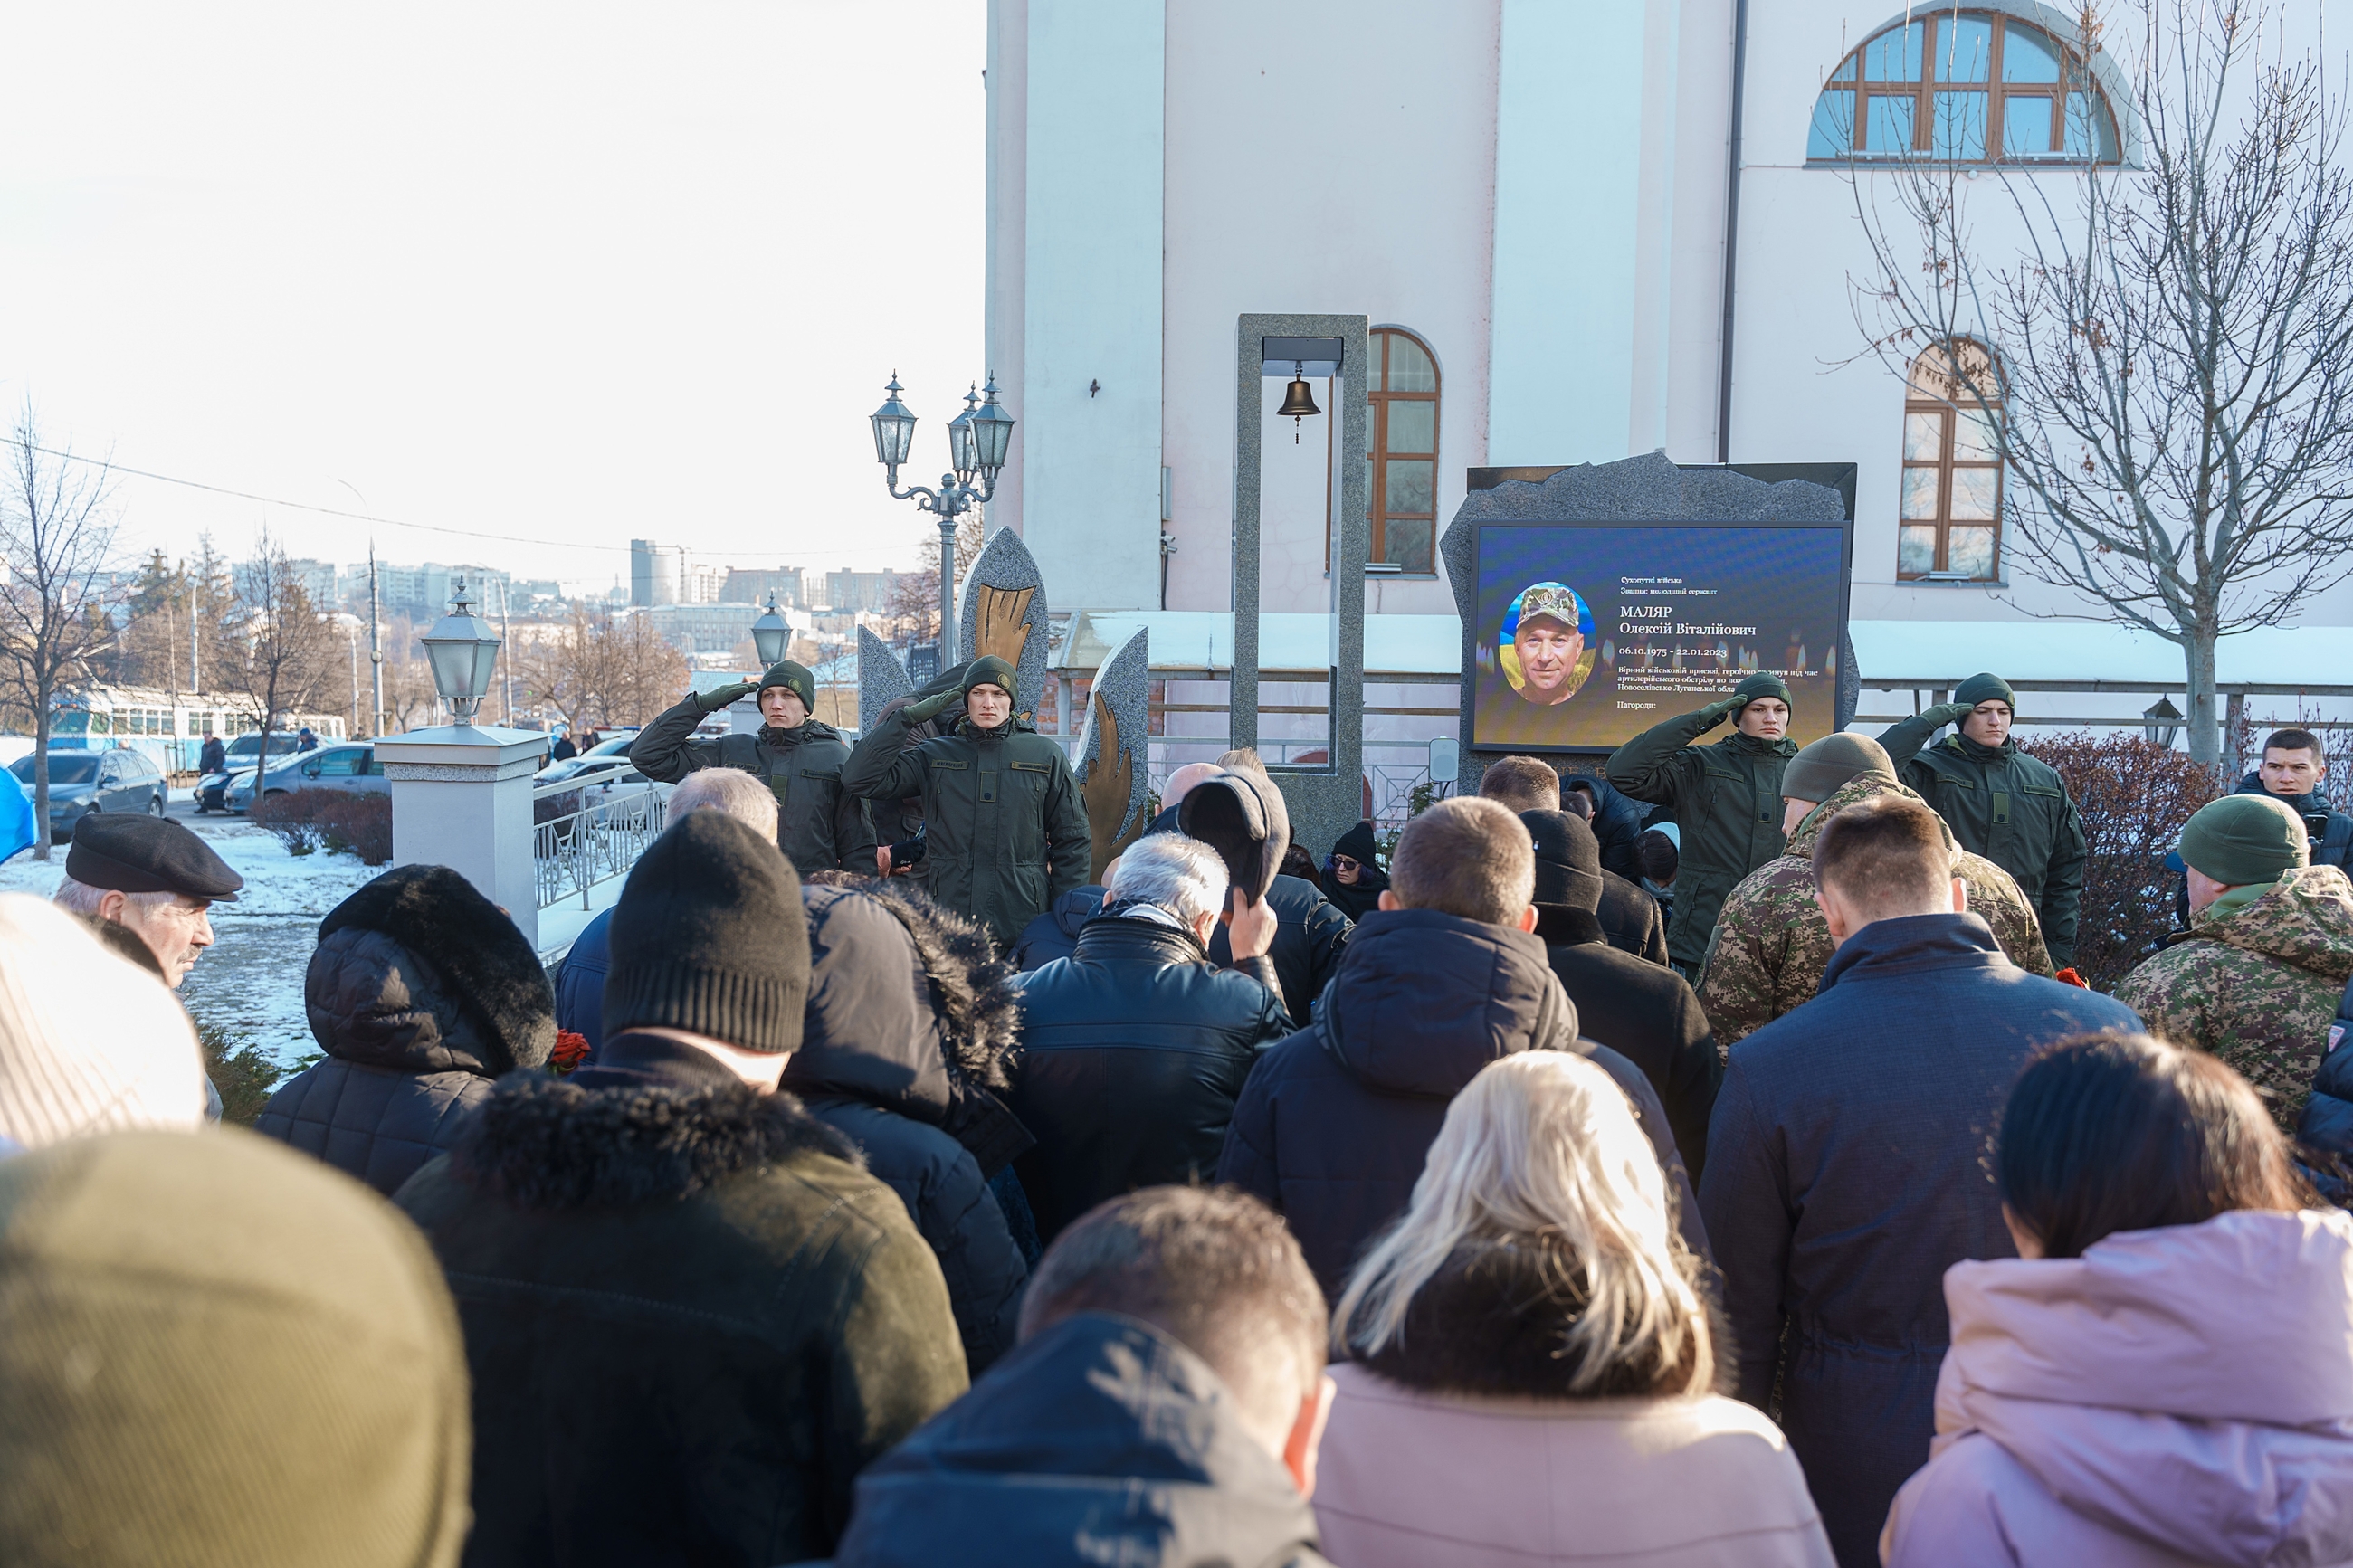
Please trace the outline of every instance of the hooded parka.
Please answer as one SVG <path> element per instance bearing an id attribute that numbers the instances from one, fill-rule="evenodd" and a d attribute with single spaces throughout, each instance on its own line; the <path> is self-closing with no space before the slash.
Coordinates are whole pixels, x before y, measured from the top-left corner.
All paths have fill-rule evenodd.
<path id="1" fill-rule="evenodd" d="M 841 773 L 843 787 L 871 801 L 887 802 L 920 795 L 924 826 L 926 887 L 934 900 L 983 924 L 1004 950 L 1012 948 L 1027 924 L 1060 896 L 1088 882 L 1091 849 L 1088 825 L 1066 753 L 1016 716 L 986 731 L 965 718 L 950 733 L 902 750 L 913 706 L 885 715 L 862 737 Z"/>
<path id="2" fill-rule="evenodd" d="M 1903 780 L 1946 820 L 1961 847 L 2008 871 L 2036 911 L 2052 961 L 2062 968 L 2073 963 L 2087 843 L 2079 814 L 2057 771 L 2021 749 L 2014 734 L 1994 748 L 1955 732 L 1931 746 L 1926 743 L 1938 727 L 1968 715 L 1968 709 L 1958 703 L 1932 708 L 1891 728 L 1879 738 Z"/>
<path id="3" fill-rule="evenodd" d="M 718 766 L 734 767 L 762 780 L 777 800 L 777 845 L 797 870 L 843 869 L 868 875 L 874 871 L 877 838 L 866 802 L 843 786 L 843 772 L 851 753 L 839 731 L 812 717 L 790 730 L 764 724 L 757 735 L 730 734 L 698 741 L 691 733 L 708 712 L 701 698 L 691 695 L 651 721 L 630 746 L 629 760 L 647 778 L 675 784 L 695 770 Z"/>
<path id="4" fill-rule="evenodd" d="M 1681 830 L 1681 855 L 1668 936 L 1672 961 L 1688 973 L 1697 971 L 1723 901 L 1742 879 L 1783 852 L 1781 773 L 1798 747 L 1786 738 L 1768 742 L 1739 732 L 1703 747 L 1696 740 L 1738 710 L 1721 702 L 1664 721 L 1626 742 L 1606 763 L 1607 780 L 1630 797 L 1672 807 Z"/>
<path id="5" fill-rule="evenodd" d="M 871 1173 L 895 1191 L 941 1264 L 971 1373 L 976 1376 L 1012 1347 L 1028 1268 L 989 1183 L 1031 1140 L 992 1090 L 1004 1087 L 1003 1059 L 1015 1042 L 1018 1014 L 1011 966 L 994 955 L 985 932 L 918 894 L 884 882 L 857 889 L 802 884 L 812 957 L 801 1045 L 789 1060 L 783 1080 L 813 1116 L 858 1144 Z"/>
<path id="6" fill-rule="evenodd" d="M 318 1158 L 389 1195 L 424 1163 L 453 1144 L 498 1078 L 518 1068 L 541 1068 L 556 1044 L 554 999 L 537 956 L 512 921 L 459 874 L 446 868 L 417 866 L 388 871 L 355 892 L 323 919 L 305 977 L 306 1013 L 313 1037 L 328 1055 L 276 1090 L 255 1122 L 255 1131 Z"/>

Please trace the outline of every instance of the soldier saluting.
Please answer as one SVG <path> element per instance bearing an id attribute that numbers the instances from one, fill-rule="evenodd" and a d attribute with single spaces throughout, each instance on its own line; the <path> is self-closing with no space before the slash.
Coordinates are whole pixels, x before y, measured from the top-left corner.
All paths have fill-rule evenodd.
<path id="1" fill-rule="evenodd" d="M 671 784 L 702 768 L 726 766 L 747 772 L 765 783 L 778 804 L 778 847 L 797 870 L 845 869 L 870 874 L 875 863 L 876 837 L 865 802 L 842 784 L 850 749 L 836 728 L 814 719 L 815 680 L 809 669 L 786 659 L 771 667 L 757 682 L 738 682 L 685 699 L 649 723 L 629 748 L 629 760 L 648 778 Z M 691 738 L 701 720 L 746 696 L 754 694 L 765 723 L 757 735 L 729 734 L 704 741 Z"/>
<path id="2" fill-rule="evenodd" d="M 871 801 L 892 801 L 920 795 L 924 824 L 926 882 L 934 900 L 987 926 L 1002 949 L 1009 950 L 1024 927 L 1060 895 L 1086 884 L 1091 841 L 1077 784 L 1060 744 L 1041 737 L 1014 715 L 1015 673 L 1003 658 L 984 655 L 966 667 L 958 683 L 966 713 L 952 732 L 902 750 L 906 729 L 931 719 L 957 699 L 958 691 L 944 691 L 889 713 L 862 736 L 841 775 L 845 788 Z"/>

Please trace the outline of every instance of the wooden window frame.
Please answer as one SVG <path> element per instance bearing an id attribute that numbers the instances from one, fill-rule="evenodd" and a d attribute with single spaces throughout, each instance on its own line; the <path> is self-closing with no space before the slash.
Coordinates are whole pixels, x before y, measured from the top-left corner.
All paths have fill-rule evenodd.
<path id="1" fill-rule="evenodd" d="M 1901 442 L 1897 517 L 1897 582 L 1937 581 L 1978 584 L 2001 582 L 2006 502 L 2004 478 L 2000 461 L 1961 461 L 1957 458 L 1957 426 L 1963 412 L 1963 396 L 1937 396 L 1922 386 L 1923 378 L 1936 374 L 1931 359 L 1944 352 L 1931 348 L 1915 361 L 1907 384 L 1905 416 L 1906 428 L 1913 416 L 1934 415 L 1941 419 L 1937 455 L 1933 460 L 1913 458 Z M 1952 515 L 1954 474 L 1960 469 L 1994 472 L 1994 501 L 1991 519 L 1956 520 Z M 1993 549 L 1986 575 L 1957 578 L 1948 574 L 1952 530 L 1957 527 L 1991 530 Z M 1934 518 L 1908 518 L 1903 515 L 1903 474 L 1917 470 L 1936 473 L 1936 505 Z M 1906 527 L 1934 526 L 1935 544 L 1931 567 L 1926 572 L 1906 572 L 1901 565 L 1903 530 Z M 1998 399 L 1984 411 L 1998 423 L 2003 413 Z M 1990 352 L 1972 341 L 1968 346 L 1990 358 Z"/>
<path id="2" fill-rule="evenodd" d="M 1426 521 L 1430 524 L 1431 558 L 1428 571 L 1405 571 L 1397 575 L 1412 580 L 1436 580 L 1439 575 L 1437 554 L 1439 451 L 1442 442 L 1443 372 L 1428 342 L 1408 328 L 1391 326 L 1372 328 L 1368 344 L 1373 359 L 1367 376 L 1368 392 L 1367 475 L 1368 562 L 1388 562 L 1388 526 L 1392 518 L 1401 521 Z M 1388 464 L 1392 455 L 1403 460 L 1428 461 L 1431 466 L 1431 511 L 1427 513 L 1390 513 L 1386 507 Z M 1403 393 L 1388 391 L 1388 365 L 1390 340 L 1400 337 L 1411 340 L 1430 363 L 1435 386 L 1430 393 Z M 1427 403 L 1432 405 L 1430 448 L 1426 452 L 1390 452 L 1388 446 L 1389 406 L 1395 403 Z"/>
<path id="3" fill-rule="evenodd" d="M 1935 155 L 1937 91 L 1983 92 L 1986 97 L 1984 156 L 1952 160 L 1961 163 L 2073 167 L 2122 162 L 2123 137 L 2111 104 L 2083 55 L 2043 26 L 2003 12 L 1947 8 L 1913 14 L 1865 40 L 1841 60 L 1816 102 L 1834 92 L 1845 93 L 1853 103 L 1848 157 L 1866 162 Z M 2004 153 L 2007 104 L 2011 97 L 2051 100 L 2051 145 L 2063 150 L 2066 143 L 2066 106 L 2078 92 L 2089 98 L 2105 120 L 2116 146 L 2114 154 L 2102 156 L 2095 126 L 2089 156 L 2056 152 L 2012 156 Z M 1939 79 L 1939 42 L 1948 26 L 1957 20 L 1990 23 L 1989 57 L 1984 81 Z M 1924 26 L 1921 76 L 1915 81 L 1870 80 L 1863 78 L 1864 55 L 1883 39 L 1916 25 Z M 2051 83 L 2005 82 L 2002 79 L 2007 41 L 2011 27 L 2022 27 L 2047 44 L 2060 61 L 2060 80 Z M 1900 150 L 1869 146 L 1871 100 L 1909 100 L 1913 105 L 1912 145 Z"/>

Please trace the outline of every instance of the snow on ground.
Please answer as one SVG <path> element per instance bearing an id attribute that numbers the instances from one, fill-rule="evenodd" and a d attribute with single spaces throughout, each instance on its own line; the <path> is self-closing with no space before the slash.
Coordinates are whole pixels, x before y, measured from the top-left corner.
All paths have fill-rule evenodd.
<path id="1" fill-rule="evenodd" d="M 305 857 L 293 857 L 277 838 L 238 818 L 174 816 L 202 836 L 247 882 L 237 901 L 213 904 L 210 915 L 216 942 L 195 965 L 183 987 L 182 997 L 196 1019 L 248 1037 L 280 1062 L 291 1063 L 318 1050 L 309 1032 L 303 1001 L 303 982 L 319 921 L 345 897 L 385 868 L 365 867 L 353 856 L 318 850 Z M 58 845 L 46 866 L 21 853 L 0 867 L 0 890 L 50 896 L 62 875 L 67 847 Z"/>

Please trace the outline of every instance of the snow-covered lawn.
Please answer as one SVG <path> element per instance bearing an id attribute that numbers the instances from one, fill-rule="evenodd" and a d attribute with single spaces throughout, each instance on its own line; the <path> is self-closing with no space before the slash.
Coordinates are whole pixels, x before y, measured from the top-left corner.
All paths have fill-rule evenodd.
<path id="1" fill-rule="evenodd" d="M 209 816 L 180 819 L 201 835 L 247 882 L 236 903 L 215 903 L 210 913 L 216 944 L 201 958 L 184 984 L 182 996 L 196 1019 L 249 1037 L 273 1058 L 290 1063 L 318 1049 L 310 1034 L 303 1002 L 303 982 L 319 921 L 348 894 L 385 869 L 366 867 L 353 856 L 319 850 L 306 857 L 293 857 L 278 839 L 242 820 Z M 63 872 L 66 847 L 58 846 L 46 866 L 22 853 L 0 867 L 0 890 L 50 896 Z"/>

